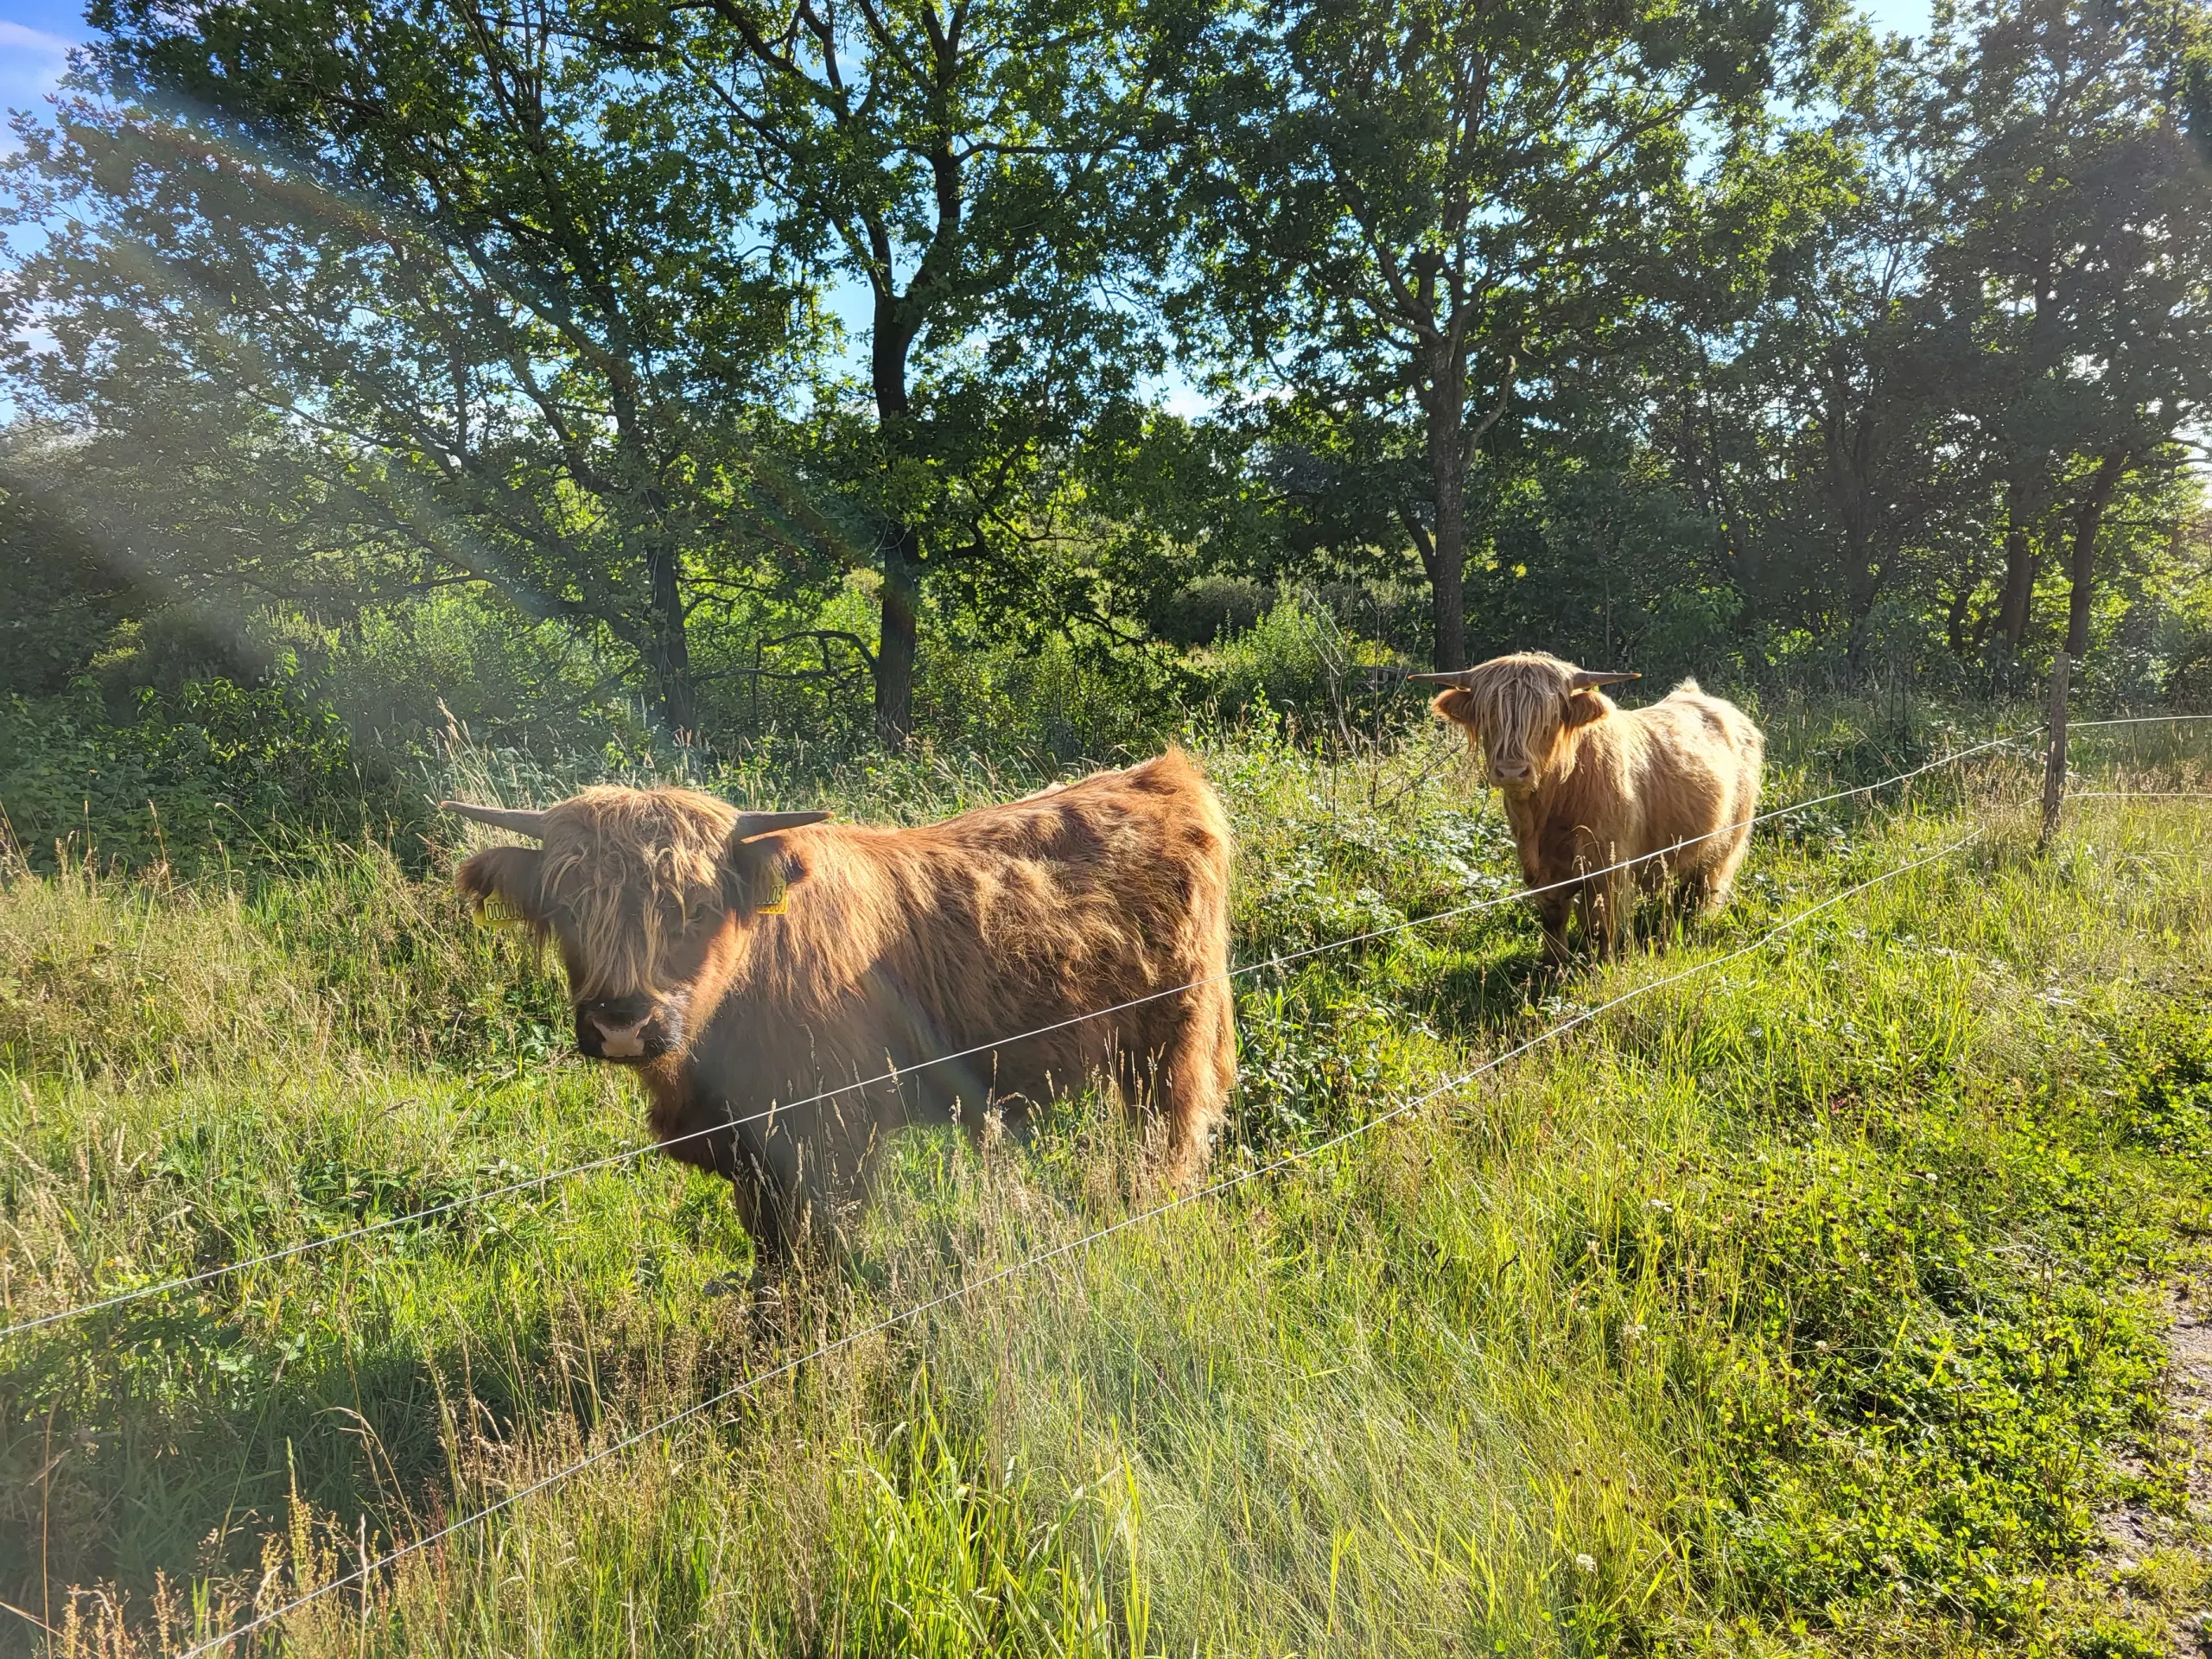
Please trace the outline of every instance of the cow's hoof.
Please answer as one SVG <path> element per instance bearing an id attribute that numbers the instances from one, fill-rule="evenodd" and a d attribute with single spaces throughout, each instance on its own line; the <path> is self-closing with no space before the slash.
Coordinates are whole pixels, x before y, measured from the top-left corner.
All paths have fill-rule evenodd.
<path id="1" fill-rule="evenodd" d="M 749 1324 L 756 1337 L 765 1339 L 790 1334 L 797 1308 L 777 1283 L 755 1281 L 748 1288 L 748 1295 L 741 1305 L 741 1315 Z"/>

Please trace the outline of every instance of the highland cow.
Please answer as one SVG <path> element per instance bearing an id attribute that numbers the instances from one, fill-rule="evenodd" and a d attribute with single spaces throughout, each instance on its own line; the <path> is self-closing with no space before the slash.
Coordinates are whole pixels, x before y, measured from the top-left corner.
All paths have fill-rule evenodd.
<path id="1" fill-rule="evenodd" d="M 508 910 L 556 944 L 566 968 L 580 1052 L 635 1068 L 646 1091 L 650 1129 L 675 1157 L 729 1178 L 764 1265 L 784 1256 L 810 1231 L 833 1236 L 888 1133 L 910 1122 L 1004 1119 L 1017 1125 L 1041 1103 L 1101 1079 L 1162 1134 L 1167 1179 L 1185 1183 L 1203 1166 L 1234 1077 L 1233 1001 L 1227 980 L 1230 832 L 1216 796 L 1192 761 L 1176 753 L 918 829 L 826 824 L 824 813 L 742 813 L 710 796 L 675 789 L 594 788 L 540 812 L 445 804 L 449 810 L 539 841 L 477 852 L 456 873 L 462 894 Z"/>
<path id="2" fill-rule="evenodd" d="M 1564 956 L 1570 909 L 1602 952 L 1618 947 L 1637 891 L 1656 892 L 1670 880 L 1689 909 L 1710 912 L 1725 904 L 1745 852 L 1760 792 L 1764 753 L 1763 734 L 1741 709 L 1687 679 L 1652 707 L 1624 712 L 1599 688 L 1639 676 L 1586 671 L 1547 653 L 1524 653 L 1497 658 L 1469 670 L 1411 677 L 1449 686 L 1432 703 L 1436 715 L 1464 729 L 1471 753 L 1484 756 L 1491 781 L 1502 791 L 1526 880 L 1538 893 L 1548 959 Z M 1628 860 L 1642 860 L 1625 869 L 1608 868 Z"/>

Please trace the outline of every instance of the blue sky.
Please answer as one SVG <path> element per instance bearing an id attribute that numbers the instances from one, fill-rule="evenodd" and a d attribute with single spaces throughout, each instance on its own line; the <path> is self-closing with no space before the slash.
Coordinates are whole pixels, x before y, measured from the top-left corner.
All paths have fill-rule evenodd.
<path id="1" fill-rule="evenodd" d="M 41 107 L 66 69 L 68 48 L 87 34 L 82 21 L 82 0 L 0 0 L 0 111 Z M 1926 29 L 1930 0 L 1861 0 L 1861 4 L 1885 29 L 1916 33 Z M 832 302 L 840 311 L 859 312 L 860 295 L 834 296 Z M 0 156 L 13 149 L 13 140 L 0 128 Z M 1170 397 L 1171 404 L 1192 401 L 1195 392 L 1185 397 Z M 0 399 L 0 423 L 10 413 L 5 399 Z"/>
<path id="2" fill-rule="evenodd" d="M 80 4 L 61 0 L 0 0 L 0 110 L 37 107 L 51 92 L 57 78 L 65 69 L 67 46 L 84 34 Z M 9 142 L 0 138 L 0 149 Z"/>
<path id="3" fill-rule="evenodd" d="M 0 109 L 33 108 L 43 101 L 66 66 L 65 56 L 68 45 L 84 35 L 81 0 L 0 0 Z M 1884 29 L 1917 33 L 1926 29 L 1929 0 L 1861 0 L 1864 7 Z"/>

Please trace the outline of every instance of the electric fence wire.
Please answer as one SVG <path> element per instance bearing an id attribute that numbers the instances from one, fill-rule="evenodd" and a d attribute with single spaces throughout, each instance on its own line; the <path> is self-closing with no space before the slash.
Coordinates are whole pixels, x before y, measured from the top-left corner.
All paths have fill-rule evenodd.
<path id="1" fill-rule="evenodd" d="M 1929 772 L 2018 741 L 2040 728 L 2031 727 L 1949 753 L 1891 777 L 1768 810 L 1657 849 L 1541 887 L 1519 889 L 1393 925 L 1279 955 L 1000 1039 L 963 1048 L 668 1138 L 469 1193 L 424 1208 L 306 1240 L 269 1252 L 130 1289 L 0 1327 L 0 1341 L 159 1294 L 196 1287 L 222 1278 L 443 1216 L 467 1207 L 621 1164 L 708 1135 L 719 1135 L 827 1101 L 849 1092 L 889 1084 L 930 1067 L 995 1051 L 1218 982 L 1234 980 L 1483 911 L 1510 905 L 1674 855 L 1700 842 L 1910 780 Z"/>
<path id="2" fill-rule="evenodd" d="M 170 1659 L 199 1659 L 294 1613 L 335 1591 L 367 1580 L 412 1554 L 481 1523 L 510 1507 L 658 1435 L 873 1336 L 885 1333 L 1044 1264 L 1079 1253 L 1128 1230 L 1301 1164 L 1399 1119 L 1624 1004 L 1755 953 L 1805 921 L 1876 886 L 1942 860 L 1971 843 L 1982 833 L 1979 828 L 1949 845 L 1852 886 L 1798 912 L 1744 946 L 1640 985 L 1586 1009 L 1373 1118 L 1319 1141 L 1160 1203 L 1095 1230 L 964 1282 L 950 1290 L 880 1319 L 749 1377 L 512 1491 L 488 1505 L 260 1614 L 232 1630 L 172 1655 Z"/>
<path id="3" fill-rule="evenodd" d="M 2063 799 L 2212 799 L 2212 792 L 2188 791 L 2077 791 L 2068 788 Z M 2165 722 L 2177 722 L 2212 719 L 2212 714 L 2172 714 L 2140 716 L 2104 718 L 2069 721 L 2069 731 Z"/>

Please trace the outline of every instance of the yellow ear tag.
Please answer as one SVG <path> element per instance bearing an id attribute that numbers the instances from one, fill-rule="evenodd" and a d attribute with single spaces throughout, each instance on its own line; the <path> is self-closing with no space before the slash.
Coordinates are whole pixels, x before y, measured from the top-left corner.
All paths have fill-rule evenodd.
<path id="1" fill-rule="evenodd" d="M 495 896 L 486 896 L 475 911 L 478 925 L 487 927 L 514 927 L 526 925 L 526 918 L 511 905 Z"/>
<path id="2" fill-rule="evenodd" d="M 756 913 L 766 915 L 782 915 L 787 912 L 789 889 L 788 880 L 779 860 L 774 870 L 776 887 L 768 901 L 756 906 Z"/>

